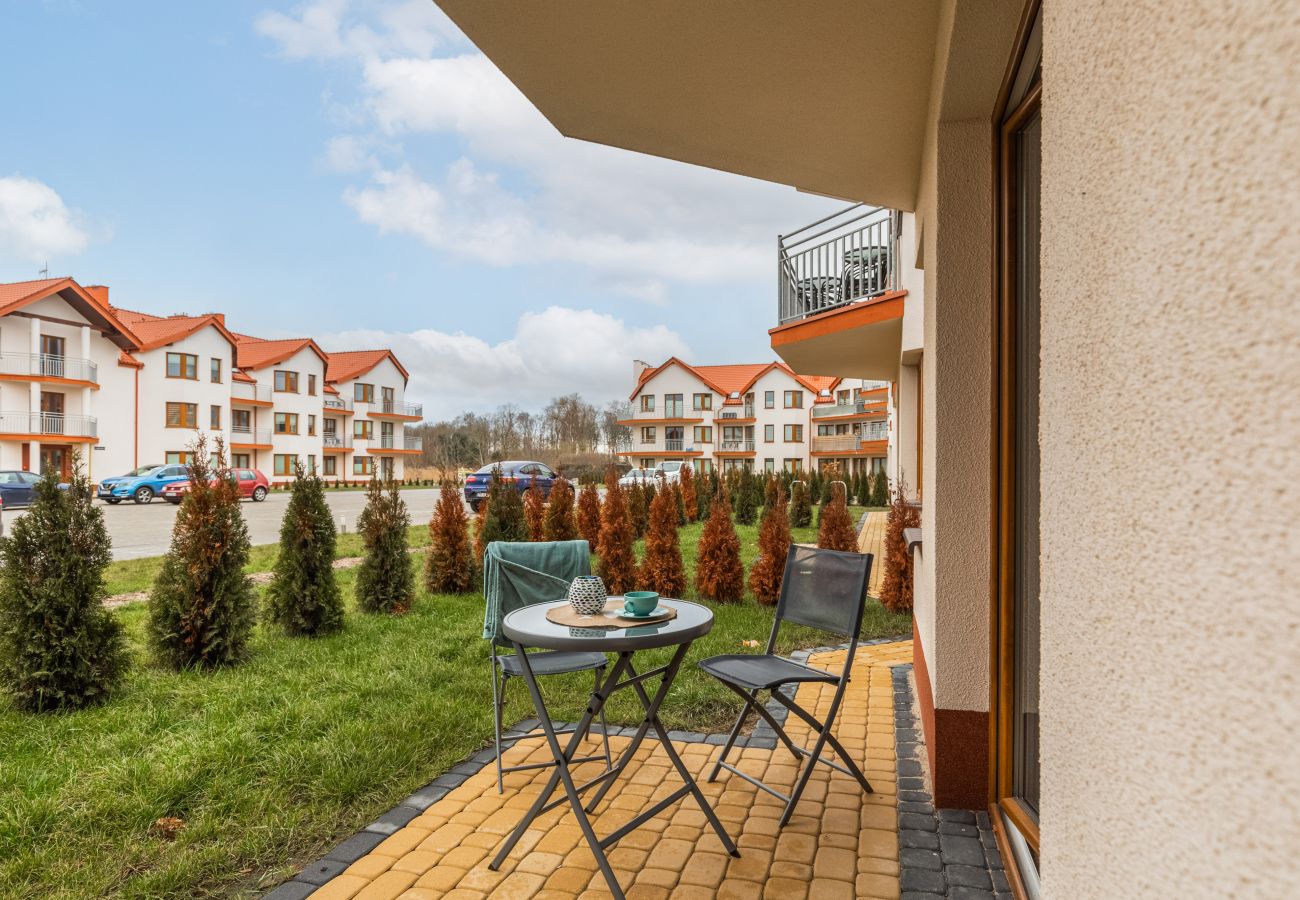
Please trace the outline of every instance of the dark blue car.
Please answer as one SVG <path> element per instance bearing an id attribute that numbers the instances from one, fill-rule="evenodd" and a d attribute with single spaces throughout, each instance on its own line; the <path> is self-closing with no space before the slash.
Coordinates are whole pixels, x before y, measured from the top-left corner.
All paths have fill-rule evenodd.
<path id="1" fill-rule="evenodd" d="M 544 496 L 548 496 L 557 477 L 556 473 L 543 463 L 532 461 L 503 461 L 490 464 L 467 476 L 464 487 L 464 498 L 473 511 L 477 512 L 487 495 L 494 472 L 498 471 L 503 482 L 511 485 L 521 493 L 527 491 L 535 479 Z"/>
<path id="2" fill-rule="evenodd" d="M 31 472 L 19 470 L 2 470 L 0 474 L 0 501 L 5 509 L 31 505 L 34 499 L 34 489 L 41 479 L 39 475 Z"/>

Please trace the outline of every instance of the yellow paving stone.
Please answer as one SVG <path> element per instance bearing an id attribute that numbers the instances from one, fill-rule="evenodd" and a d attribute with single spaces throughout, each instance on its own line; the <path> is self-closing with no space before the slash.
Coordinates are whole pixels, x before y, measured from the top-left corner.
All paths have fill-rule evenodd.
<path id="1" fill-rule="evenodd" d="M 650 867 L 646 867 L 639 870 L 635 876 L 635 883 L 672 889 L 677 883 L 681 874 L 677 871 Z"/>
<path id="2" fill-rule="evenodd" d="M 443 854 L 434 852 L 415 850 L 404 855 L 393 864 L 392 870 L 410 872 L 420 875 L 432 868 L 441 860 Z"/>
<path id="3" fill-rule="evenodd" d="M 836 879 L 848 882 L 852 880 L 856 873 L 856 864 L 857 854 L 848 849 L 822 846 L 818 850 L 813 864 L 815 878 L 822 879 Z"/>
<path id="4" fill-rule="evenodd" d="M 836 880 L 815 877 L 809 884 L 808 895 L 808 900 L 854 900 L 855 894 L 855 888 L 852 883 Z"/>
<path id="5" fill-rule="evenodd" d="M 894 860 L 898 859 L 898 836 L 897 831 L 881 829 L 865 829 L 859 834 L 858 855 Z"/>
<path id="6" fill-rule="evenodd" d="M 479 891 L 457 888 L 445 894 L 443 900 L 482 900 L 486 895 Z"/>
<path id="7" fill-rule="evenodd" d="M 811 864 L 787 862 L 789 861 L 774 860 L 769 871 L 769 877 L 782 877 L 807 882 L 813 878 L 813 869 Z"/>
<path id="8" fill-rule="evenodd" d="M 574 894 L 580 894 L 591 881 L 591 871 L 583 868 L 568 866 L 561 866 L 547 877 L 545 884 L 546 889 L 558 890 Z"/>
<path id="9" fill-rule="evenodd" d="M 667 900 L 671 895 L 669 889 L 644 883 L 636 883 L 624 891 L 628 900 Z M 609 898 L 607 892 L 604 898 Z"/>
<path id="10" fill-rule="evenodd" d="M 772 877 L 767 880 L 763 886 L 763 900 L 803 900 L 807 897 L 808 883 L 804 880 L 799 880 L 783 877 Z"/>
<path id="11" fill-rule="evenodd" d="M 398 900 L 441 900 L 441 893 L 434 890 L 416 887 L 408 888 L 408 889 L 398 896 Z"/>
<path id="12" fill-rule="evenodd" d="M 887 898 L 887 900 L 896 900 L 899 896 L 899 882 L 896 877 L 877 874 L 862 873 L 858 875 L 855 884 L 855 892 L 858 897 L 881 898 Z"/>
<path id="13" fill-rule="evenodd" d="M 671 900 L 714 900 L 717 894 L 716 888 L 680 883 L 671 892 Z"/>
<path id="14" fill-rule="evenodd" d="M 511 874 L 504 867 L 500 870 L 494 871 L 488 868 L 486 864 L 481 864 L 469 870 L 461 879 L 458 886 L 490 894 Z"/>
<path id="15" fill-rule="evenodd" d="M 452 822 L 431 833 L 418 845 L 418 849 L 445 853 L 457 847 L 473 830 L 468 826 L 456 822 Z"/>
<path id="16" fill-rule="evenodd" d="M 717 894 L 718 900 L 760 900 L 763 892 L 763 887 L 759 882 L 727 879 L 719 886 Z"/>
<path id="17" fill-rule="evenodd" d="M 389 869 L 396 860 L 389 856 L 372 853 L 353 863 L 345 870 L 345 874 L 359 876 L 368 879 L 373 879 Z"/>
<path id="18" fill-rule="evenodd" d="M 657 843 L 646 861 L 646 865 L 661 868 L 666 868 L 679 871 L 694 849 L 694 845 L 690 842 L 671 839 L 663 839 Z"/>
<path id="19" fill-rule="evenodd" d="M 556 890 L 543 887 L 543 889 L 537 892 L 534 896 L 534 900 L 573 900 L 576 894 L 569 892 Z"/>
<path id="20" fill-rule="evenodd" d="M 471 869 L 487 856 L 487 851 L 483 848 L 461 845 L 447 852 L 443 858 L 443 862 L 460 868 Z"/>
<path id="21" fill-rule="evenodd" d="M 859 855 L 857 866 L 860 873 L 887 875 L 897 878 L 901 869 L 897 861 Z"/>
<path id="22" fill-rule="evenodd" d="M 690 858 L 681 872 L 681 883 L 685 884 L 715 887 L 720 883 L 725 875 L 730 860 L 728 856 L 718 853 L 707 853 L 695 852 Z"/>
<path id="23" fill-rule="evenodd" d="M 771 863 L 771 855 L 757 850 L 742 851 L 742 856 L 738 858 L 730 858 L 726 875 L 724 879 L 723 886 L 735 879 L 758 882 L 764 881 Z"/>
<path id="24" fill-rule="evenodd" d="M 425 873 L 417 879 L 416 886 L 422 888 L 427 888 L 436 891 L 446 892 L 455 887 L 466 873 L 466 870 L 453 866 L 439 865 Z"/>
<path id="25" fill-rule="evenodd" d="M 381 875 L 355 895 L 356 900 L 394 900 L 415 882 L 416 875 L 408 872 L 390 871 Z"/>
<path id="26" fill-rule="evenodd" d="M 550 875 L 562 865 L 563 856 L 557 853 L 534 851 L 519 857 L 519 861 L 516 867 L 517 871 L 543 875 L 545 877 Z"/>
<path id="27" fill-rule="evenodd" d="M 310 896 L 324 900 L 349 900 L 370 883 L 370 879 L 348 874 L 342 874 L 329 881 Z"/>

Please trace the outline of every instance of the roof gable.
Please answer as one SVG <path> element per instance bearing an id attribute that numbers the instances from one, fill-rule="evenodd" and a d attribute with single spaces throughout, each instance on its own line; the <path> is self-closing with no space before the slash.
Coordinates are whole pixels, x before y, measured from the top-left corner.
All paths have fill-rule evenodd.
<path id="1" fill-rule="evenodd" d="M 117 316 L 114 310 L 69 277 L 0 284 L 0 316 L 9 315 L 37 301 L 56 295 L 103 332 L 121 349 L 130 350 L 138 348 L 141 342 L 131 327 Z"/>
<path id="2" fill-rule="evenodd" d="M 390 349 L 386 349 L 333 352 L 328 354 L 328 365 L 325 380 L 331 383 L 348 381 L 361 376 L 372 370 L 386 359 L 390 360 L 405 380 L 409 379 L 409 374 Z"/>

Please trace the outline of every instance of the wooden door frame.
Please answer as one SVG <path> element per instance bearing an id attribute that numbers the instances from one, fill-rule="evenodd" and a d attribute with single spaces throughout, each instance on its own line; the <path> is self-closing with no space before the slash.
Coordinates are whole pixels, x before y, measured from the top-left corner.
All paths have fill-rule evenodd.
<path id="1" fill-rule="evenodd" d="M 1014 539 L 1015 521 L 1013 513 L 1016 471 L 1014 390 L 1016 386 L 1015 345 L 1015 251 L 1014 154 L 1010 152 L 1013 137 L 1028 118 L 1041 111 L 1042 80 L 1035 82 L 1012 109 L 1010 95 L 1040 9 L 1040 0 L 1029 0 L 1024 10 L 998 98 L 992 131 L 994 178 L 993 215 L 994 302 L 992 306 L 994 416 L 991 467 L 992 504 L 991 547 L 989 773 L 990 814 L 1007 869 L 1008 878 L 1017 897 L 1026 896 L 1000 815 L 1017 828 L 1036 856 L 1040 853 L 1040 832 L 1037 818 L 1011 794 L 1012 722 L 1014 691 Z"/>

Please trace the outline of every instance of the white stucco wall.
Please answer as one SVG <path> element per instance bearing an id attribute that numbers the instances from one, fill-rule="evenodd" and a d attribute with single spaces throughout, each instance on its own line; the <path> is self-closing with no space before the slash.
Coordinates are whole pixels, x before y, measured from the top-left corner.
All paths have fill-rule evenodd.
<path id="1" fill-rule="evenodd" d="M 1043 881 L 1047 897 L 1279 897 L 1294 891 L 1300 872 L 1300 768 L 1295 759 L 1300 723 L 1300 403 L 1300 230 L 1299 6 L 1279 3 L 1180 4 L 1103 2 L 1086 5 L 1046 4 L 1044 66 L 1041 444 L 1042 452 L 1042 641 Z"/>
<path id="2" fill-rule="evenodd" d="M 354 402 L 354 415 L 347 418 L 346 426 L 342 421 L 339 427 L 351 432 L 355 429 L 354 422 L 372 420 L 374 440 L 369 442 L 360 438 L 354 438 L 353 452 L 341 458 L 337 478 L 354 480 L 368 478 L 354 472 L 353 461 L 356 456 L 374 456 L 376 472 L 380 471 L 381 434 L 385 420 L 392 424 L 396 447 L 401 447 L 407 422 L 371 417 L 370 412 L 383 412 L 383 388 L 393 388 L 395 403 L 400 404 L 405 401 L 405 379 L 390 359 L 385 358 L 369 371 L 354 379 L 334 384 L 341 398 L 354 400 L 357 383 L 373 385 L 374 404 Z M 389 457 L 393 462 L 393 478 L 400 479 L 404 477 L 406 455 L 396 454 Z"/>
<path id="3" fill-rule="evenodd" d="M 309 347 L 305 347 L 289 358 L 251 373 L 259 383 L 271 386 L 274 408 L 258 410 L 258 423 L 272 430 L 273 451 L 260 451 L 259 456 L 262 472 L 274 481 L 292 480 L 292 474 L 275 475 L 274 455 L 295 455 L 305 467 L 310 455 L 315 457 L 318 472 L 321 468 L 322 452 L 321 423 L 323 418 L 324 382 L 325 362 Z M 298 372 L 298 392 L 274 391 L 276 370 Z M 277 413 L 298 414 L 298 431 L 296 435 L 275 433 L 275 417 Z M 308 416 L 316 416 L 316 434 L 308 435 Z M 308 393 L 309 374 L 315 376 L 315 395 Z"/>
<path id="4" fill-rule="evenodd" d="M 139 375 L 139 465 L 165 462 L 167 452 L 188 451 L 199 435 L 206 438 L 210 453 L 215 450 L 215 439 L 219 436 L 229 440 L 230 418 L 230 381 L 233 352 L 230 342 L 216 327 L 208 326 L 174 343 L 134 355 L 144 366 Z M 168 428 L 166 424 L 166 405 L 170 402 L 197 404 L 197 429 Z M 170 352 L 190 354 L 197 356 L 197 380 L 167 377 L 167 356 Z M 222 381 L 214 384 L 210 378 L 210 361 L 214 358 L 222 359 Z M 210 429 L 210 407 L 214 405 L 221 407 L 221 428 Z"/>

